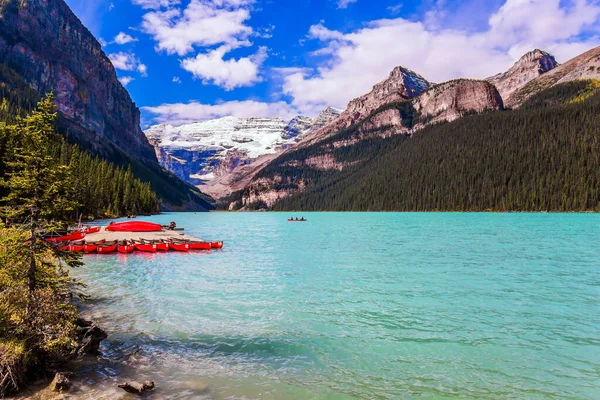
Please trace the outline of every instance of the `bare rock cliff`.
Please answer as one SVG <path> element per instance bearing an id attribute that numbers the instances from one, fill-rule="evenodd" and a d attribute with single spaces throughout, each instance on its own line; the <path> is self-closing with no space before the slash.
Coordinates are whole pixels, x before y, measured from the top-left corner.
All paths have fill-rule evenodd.
<path id="1" fill-rule="evenodd" d="M 403 103 L 397 103 L 389 108 L 389 106 L 369 117 L 363 124 L 365 131 L 381 131 L 385 135 L 392 133 L 412 133 L 421 129 L 430 124 L 453 121 L 467 114 L 480 113 L 489 110 L 503 110 L 503 102 L 498 90 L 489 82 L 481 80 L 459 79 L 439 84 L 434 86 L 417 97 L 406 101 L 410 103 L 404 107 L 400 107 Z M 409 104 L 415 112 L 402 115 L 401 109 L 406 110 Z"/>
<path id="2" fill-rule="evenodd" d="M 453 121 L 468 113 L 480 113 L 487 110 L 503 110 L 503 104 L 502 98 L 496 87 L 488 82 L 479 80 L 459 79 L 437 85 L 421 95 L 413 101 L 414 106 L 420 115 L 422 121 L 421 125 L 436 123 L 446 121 Z"/>
<path id="3" fill-rule="evenodd" d="M 316 132 L 314 138 L 309 138 L 312 140 L 326 136 L 346 128 L 370 115 L 374 111 L 386 104 L 402 100 L 414 98 L 429 89 L 431 85 L 425 78 L 415 72 L 400 66 L 394 69 L 386 79 L 374 86 L 371 92 L 350 101 L 346 109 L 339 117 Z"/>
<path id="4" fill-rule="evenodd" d="M 512 95 L 524 87 L 532 80 L 554 69 L 559 65 L 553 55 L 541 50 L 537 49 L 526 54 L 522 57 L 507 71 L 489 78 L 487 80 L 496 86 L 507 106 L 512 106 Z"/>
<path id="5" fill-rule="evenodd" d="M 101 152 L 104 141 L 99 138 L 106 139 L 138 159 L 156 162 L 154 151 L 139 126 L 140 113 L 130 96 L 118 80 L 114 67 L 104 53 L 99 43 L 72 12 L 63 0 L 0 0 L 0 60 L 19 73 L 30 86 L 42 94 L 52 91 L 57 95 L 57 103 L 64 127 L 79 140 Z"/>

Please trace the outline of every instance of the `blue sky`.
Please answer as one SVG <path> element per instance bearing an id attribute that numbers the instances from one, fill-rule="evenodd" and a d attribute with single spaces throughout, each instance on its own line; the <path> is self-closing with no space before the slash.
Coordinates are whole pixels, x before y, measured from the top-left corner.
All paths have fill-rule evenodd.
<path id="1" fill-rule="evenodd" d="M 329 105 L 343 109 L 349 100 L 366 92 L 399 64 L 412 69 L 434 83 L 460 77 L 483 78 L 505 70 L 524 53 L 537 47 L 552 52 L 560 62 L 600 44 L 600 0 L 429 0 L 411 1 L 389 0 L 137 0 L 65 0 L 83 22 L 102 43 L 120 78 L 142 111 L 144 127 L 156 123 L 180 123 L 228 115 L 247 116 L 279 116 L 288 119 L 298 114 L 314 115 Z"/>

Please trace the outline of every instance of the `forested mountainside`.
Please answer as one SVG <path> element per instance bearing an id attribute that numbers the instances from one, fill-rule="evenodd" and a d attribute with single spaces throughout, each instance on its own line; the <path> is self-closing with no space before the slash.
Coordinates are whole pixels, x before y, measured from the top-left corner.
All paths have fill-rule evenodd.
<path id="1" fill-rule="evenodd" d="M 172 173 L 165 170 L 156 163 L 145 161 L 141 161 L 127 154 L 124 150 L 109 142 L 105 141 L 102 153 L 97 153 L 94 147 L 90 148 L 76 136 L 72 135 L 65 131 L 60 112 L 59 111 L 56 122 L 58 131 L 72 144 L 77 146 L 77 152 L 81 152 L 82 156 L 88 157 L 97 160 L 88 165 L 88 169 L 82 170 L 81 174 L 102 175 L 101 166 L 105 163 L 113 165 L 115 169 L 122 171 L 131 171 L 132 177 L 148 183 L 161 201 L 163 209 L 174 209 L 209 210 L 214 208 L 212 199 L 187 183 L 179 179 Z M 13 123 L 17 117 L 24 117 L 34 109 L 36 104 L 42 97 L 39 93 L 30 87 L 21 76 L 4 63 L 0 63 L 0 122 Z M 93 212 L 89 215 L 99 216 L 104 214 Z M 110 203 L 103 206 L 108 208 Z"/>
<path id="2" fill-rule="evenodd" d="M 0 106 L 0 180 L 6 183 L 23 160 L 23 154 L 32 154 L 52 160 L 53 166 L 65 168 L 68 185 L 73 188 L 67 195 L 76 206 L 72 209 L 64 210 L 65 215 L 70 215 L 72 221 L 77 220 L 80 215 L 85 218 L 116 217 L 131 214 L 148 214 L 160 212 L 161 204 L 155 192 L 152 191 L 150 184 L 134 177 L 131 169 L 124 169 L 97 157 L 92 157 L 88 152 L 81 150 L 79 146 L 67 143 L 57 132 L 55 124 L 56 115 L 52 97 L 43 100 L 36 109 L 25 114 L 19 106 L 15 106 L 4 98 Z M 46 142 L 43 147 L 39 147 L 29 139 L 31 132 L 41 135 L 41 141 Z M 1 185 L 0 190 L 0 199 L 6 199 L 12 194 L 6 185 Z"/>
<path id="3" fill-rule="evenodd" d="M 119 81 L 113 66 L 98 42 L 71 11 L 63 0 L 0 0 L 0 93 L 5 101 L 6 115 L 15 110 L 29 111 L 37 101 L 49 92 L 53 92 L 58 110 L 58 128 L 70 143 L 78 144 L 92 154 L 126 169 L 130 167 L 134 176 L 151 184 L 152 188 L 162 200 L 166 209 L 208 210 L 213 208 L 212 199 L 204 195 L 196 188 L 178 179 L 175 175 L 164 170 L 158 163 L 154 151 L 139 126 L 139 110 Z"/>
<path id="4" fill-rule="evenodd" d="M 600 82 L 596 80 L 581 80 L 558 85 L 534 95 L 517 110 L 466 116 L 455 121 L 426 127 L 413 135 L 379 136 L 377 131 L 365 133 L 356 125 L 329 138 L 329 145 L 343 140 L 349 145 L 336 147 L 330 154 L 335 163 L 344 164 L 346 168 L 325 170 L 303 166 L 299 167 L 287 161 L 300 158 L 309 159 L 322 156 L 324 147 L 320 144 L 298 150 L 301 154 L 294 153 L 286 154 L 259 173 L 258 179 L 276 179 L 275 190 L 285 189 L 300 182 L 306 190 L 275 201 L 272 210 L 406 211 L 600 211 Z M 230 200 L 242 206 L 242 192 Z M 367 139 L 352 143 L 357 137 L 365 135 Z M 260 200 L 249 208 L 265 206 Z M 253 194 L 245 192 L 246 199 Z"/>

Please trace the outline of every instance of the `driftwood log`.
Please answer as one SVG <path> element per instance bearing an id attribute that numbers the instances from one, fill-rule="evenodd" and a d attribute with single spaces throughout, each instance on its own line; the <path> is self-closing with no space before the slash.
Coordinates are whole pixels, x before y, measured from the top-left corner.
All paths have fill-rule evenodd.
<path id="1" fill-rule="evenodd" d="M 129 393 L 139 394 L 153 390 L 155 386 L 153 381 L 145 381 L 144 383 L 140 383 L 133 381 L 127 382 L 123 384 L 119 384 L 118 387 L 124 390 Z"/>

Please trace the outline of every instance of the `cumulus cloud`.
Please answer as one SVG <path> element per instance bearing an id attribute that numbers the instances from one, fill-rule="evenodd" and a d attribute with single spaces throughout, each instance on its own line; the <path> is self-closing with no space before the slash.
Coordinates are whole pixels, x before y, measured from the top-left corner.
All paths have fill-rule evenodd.
<path id="1" fill-rule="evenodd" d="M 125 87 L 134 80 L 134 78 L 129 76 L 124 76 L 120 78 L 119 79 L 119 80 L 124 88 Z"/>
<path id="2" fill-rule="evenodd" d="M 535 48 L 541 48 L 554 53 L 559 60 L 565 60 L 600 43 L 598 21 L 600 14 L 600 6 L 597 1 L 585 0 L 576 0 L 566 3 L 556 0 L 507 0 L 489 19 L 488 28 L 478 32 L 444 29 L 438 25 L 447 16 L 438 8 L 421 22 L 400 18 L 371 21 L 362 28 L 352 32 L 343 32 L 329 29 L 323 24 L 314 25 L 309 29 L 308 38 L 321 41 L 322 47 L 312 54 L 328 57 L 312 70 L 279 69 L 279 73 L 283 74 L 283 93 L 291 97 L 294 107 L 304 111 L 313 111 L 327 105 L 344 108 L 349 100 L 369 91 L 373 84 L 385 78 L 395 66 L 402 65 L 416 71 L 431 81 L 438 82 L 460 77 L 483 78 L 505 70 L 524 53 Z M 585 32 L 587 39 L 579 38 Z"/>
<path id="3" fill-rule="evenodd" d="M 172 80 L 173 83 L 181 84 L 181 79 L 179 77 L 175 76 L 174 76 Z"/>
<path id="4" fill-rule="evenodd" d="M 193 51 L 194 46 L 204 47 L 222 44 L 235 48 L 248 43 L 248 37 L 253 33 L 253 29 L 244 23 L 250 18 L 250 11 L 245 8 L 234 8 L 249 3 L 243 0 L 219 0 L 209 3 L 198 0 L 192 0 L 183 11 L 177 8 L 169 9 L 165 11 L 155 11 L 147 13 L 143 16 L 142 30 L 152 36 L 157 43 L 157 51 L 164 51 L 168 54 L 176 54 L 183 56 Z"/>
<path id="5" fill-rule="evenodd" d="M 197 102 L 169 104 L 164 104 L 153 107 L 141 107 L 144 111 L 154 115 L 153 120 L 159 123 L 168 123 L 176 125 L 207 119 L 219 118 L 224 116 L 249 117 L 254 117 L 258 116 L 267 117 L 281 117 L 285 119 L 290 119 L 297 115 L 297 111 L 287 103 L 282 101 L 272 103 L 249 100 L 243 101 L 232 101 L 215 104 L 204 104 Z"/>
<path id="6" fill-rule="evenodd" d="M 138 60 L 133 53 L 121 52 L 116 53 L 108 54 L 108 57 L 112 63 L 115 68 L 121 70 L 130 71 L 135 70 L 138 64 Z"/>
<path id="7" fill-rule="evenodd" d="M 144 64 L 139 63 L 137 67 L 137 71 L 139 72 L 142 77 L 147 77 L 147 66 Z"/>
<path id="8" fill-rule="evenodd" d="M 141 62 L 133 53 L 125 52 L 119 52 L 117 53 L 113 53 L 108 55 L 109 60 L 110 60 L 115 68 L 120 70 L 127 71 L 136 71 L 143 77 L 147 77 L 147 66 Z"/>
<path id="9" fill-rule="evenodd" d="M 162 7 L 168 7 L 179 4 L 181 0 L 132 0 L 132 3 L 140 6 L 145 9 L 158 9 Z"/>
<path id="10" fill-rule="evenodd" d="M 234 89 L 238 87 L 248 86 L 261 80 L 259 73 L 259 69 L 267 57 L 267 51 L 266 47 L 260 47 L 256 53 L 250 56 L 237 59 L 232 58 L 225 60 L 224 57 L 231 49 L 227 46 L 222 46 L 207 53 L 198 54 L 195 58 L 190 58 L 182 60 L 181 64 L 183 69 L 192 73 L 195 78 L 201 79 L 205 84 L 212 83 L 228 90 Z"/>
<path id="11" fill-rule="evenodd" d="M 131 36 L 123 32 L 120 32 L 119 34 L 115 36 L 114 41 L 114 43 L 121 45 L 123 45 L 129 43 L 138 41 L 138 39 L 134 38 Z"/>

